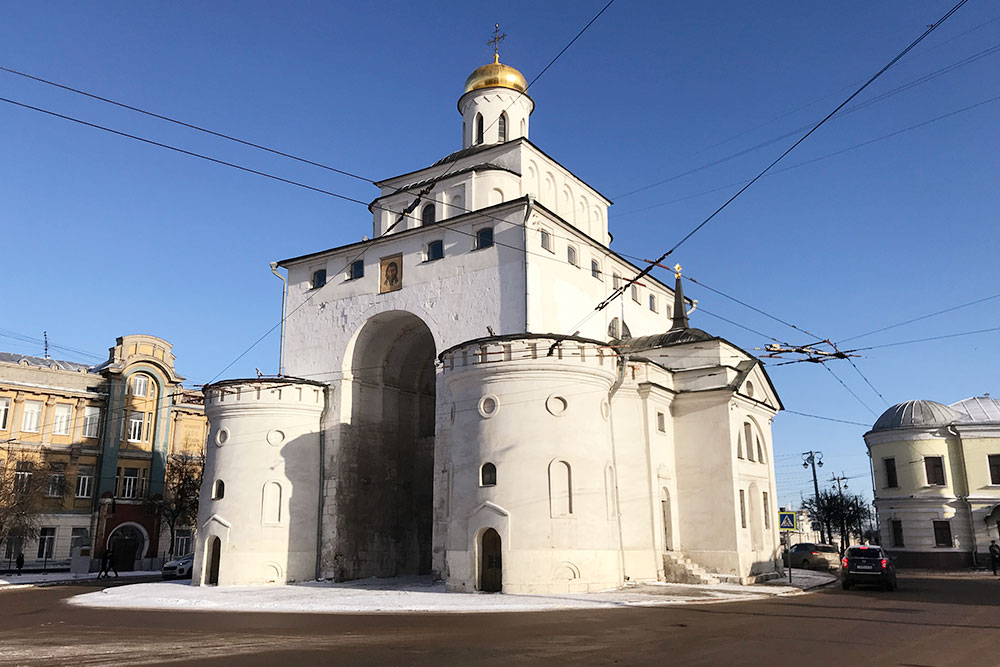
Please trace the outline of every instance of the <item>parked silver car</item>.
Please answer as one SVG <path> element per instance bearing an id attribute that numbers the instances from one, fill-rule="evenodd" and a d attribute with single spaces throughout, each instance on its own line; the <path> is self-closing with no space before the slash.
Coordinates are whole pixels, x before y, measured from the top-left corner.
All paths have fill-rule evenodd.
<path id="1" fill-rule="evenodd" d="M 832 545 L 809 543 L 800 543 L 792 545 L 791 550 L 784 553 L 784 562 L 786 566 L 807 569 L 828 570 L 839 569 L 841 565 L 839 553 L 836 547 Z"/>

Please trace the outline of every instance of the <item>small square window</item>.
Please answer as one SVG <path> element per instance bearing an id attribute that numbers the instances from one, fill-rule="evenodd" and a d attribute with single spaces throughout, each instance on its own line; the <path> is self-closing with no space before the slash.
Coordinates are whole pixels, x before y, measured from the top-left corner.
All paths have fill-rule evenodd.
<path id="1" fill-rule="evenodd" d="M 553 247 L 552 238 L 550 232 L 544 229 L 540 230 L 541 243 L 541 247 L 551 252 L 554 252 Z"/>
<path id="2" fill-rule="evenodd" d="M 992 454 L 988 456 L 988 462 L 991 482 L 990 483 L 994 485 L 1000 485 L 1000 454 Z"/>
<path id="3" fill-rule="evenodd" d="M 941 486 L 945 486 L 945 476 L 943 462 L 943 458 L 931 456 L 925 458 L 925 469 L 928 485 Z"/>
<path id="4" fill-rule="evenodd" d="M 485 249 L 494 246 L 493 227 L 485 227 L 476 231 L 476 245 L 475 249 Z"/>
<path id="5" fill-rule="evenodd" d="M 311 288 L 316 289 L 324 286 L 326 282 L 326 269 L 321 269 L 313 272 L 311 282 Z"/>
<path id="6" fill-rule="evenodd" d="M 426 255 L 426 261 L 430 262 L 444 258 L 444 248 L 442 240 L 435 240 L 437 241 L 432 241 L 427 244 Z"/>
<path id="7" fill-rule="evenodd" d="M 935 546 L 940 547 L 953 547 L 952 535 L 949 521 L 943 520 L 945 521 L 933 521 L 933 525 L 935 540 Z"/>
<path id="8" fill-rule="evenodd" d="M 364 276 L 364 264 L 363 260 L 355 260 L 350 266 L 348 274 L 348 280 L 353 280 L 361 278 Z"/>

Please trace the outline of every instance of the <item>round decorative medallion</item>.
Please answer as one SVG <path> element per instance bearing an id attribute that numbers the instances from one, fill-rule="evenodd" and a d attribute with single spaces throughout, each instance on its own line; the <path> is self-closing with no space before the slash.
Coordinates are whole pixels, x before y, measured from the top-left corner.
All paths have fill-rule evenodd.
<path id="1" fill-rule="evenodd" d="M 216 435 L 215 439 L 218 446 L 223 446 L 229 441 L 230 433 L 228 429 L 223 427 L 219 429 Z"/>
<path id="2" fill-rule="evenodd" d="M 478 405 L 478 412 L 485 418 L 489 418 L 495 415 L 498 410 L 499 406 L 498 398 L 494 395 L 490 394 L 482 397 Z"/>
<path id="3" fill-rule="evenodd" d="M 747 381 L 745 385 L 746 392 L 747 396 L 752 398 L 754 395 L 754 387 L 752 383 L 753 382 Z"/>
<path id="4" fill-rule="evenodd" d="M 568 406 L 567 400 L 563 397 L 554 394 L 549 396 L 546 402 L 546 409 L 555 416 L 560 416 L 564 414 Z"/>
<path id="5" fill-rule="evenodd" d="M 603 418 L 606 422 L 609 419 L 611 411 L 610 403 L 605 399 L 601 404 L 600 410 Z"/>
<path id="6" fill-rule="evenodd" d="M 273 446 L 277 446 L 281 444 L 285 439 L 285 435 L 282 431 L 275 429 L 268 431 L 266 439 L 269 444 Z"/>

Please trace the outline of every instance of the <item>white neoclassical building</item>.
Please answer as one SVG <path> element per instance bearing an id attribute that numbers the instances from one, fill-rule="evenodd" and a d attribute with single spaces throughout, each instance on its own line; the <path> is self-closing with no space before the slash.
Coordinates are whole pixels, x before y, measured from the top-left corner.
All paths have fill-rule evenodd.
<path id="1" fill-rule="evenodd" d="M 895 405 L 886 410 L 864 437 L 873 466 L 875 505 L 878 513 L 881 542 L 897 557 L 900 566 L 951 569 L 989 563 L 988 550 L 991 540 L 1000 540 L 1000 401 L 986 395 L 964 399 L 949 406 L 927 400 L 914 400 Z"/>
<path id="2" fill-rule="evenodd" d="M 777 550 L 776 500 L 770 420 L 782 406 L 759 360 L 727 341 L 690 326 L 678 274 L 674 288 L 646 275 L 603 310 L 594 307 L 641 270 L 609 248 L 608 199 L 539 149 L 528 137 L 533 103 L 520 72 L 496 61 L 472 72 L 457 105 L 463 121 L 463 148 L 426 168 L 379 182 L 381 193 L 372 203 L 373 239 L 281 261 L 288 275 L 281 377 L 218 382 L 205 389 L 210 429 L 194 583 L 240 584 L 434 573 L 456 591 L 550 592 L 599 590 L 634 580 L 704 581 L 721 578 L 746 582 L 775 573 Z"/>

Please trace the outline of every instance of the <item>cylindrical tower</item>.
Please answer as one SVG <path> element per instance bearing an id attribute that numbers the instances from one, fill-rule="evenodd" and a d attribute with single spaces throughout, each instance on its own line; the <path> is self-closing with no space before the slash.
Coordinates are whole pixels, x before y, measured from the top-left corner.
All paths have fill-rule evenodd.
<path id="1" fill-rule="evenodd" d="M 210 424 L 199 510 L 198 535 L 192 581 L 196 584 L 240 585 L 293 582 L 315 578 L 321 481 L 320 422 L 325 403 L 325 384 L 297 379 L 249 379 L 220 381 L 205 387 L 205 412 Z"/>
<path id="2" fill-rule="evenodd" d="M 477 68 L 467 79 L 462 97 L 458 100 L 458 109 L 463 118 L 463 148 L 479 145 L 500 143 L 528 136 L 529 117 L 535 105 L 526 92 L 527 83 L 523 75 L 514 68 L 499 62 L 499 57 L 495 56 L 494 62 Z"/>
<path id="3" fill-rule="evenodd" d="M 463 343 L 442 353 L 443 373 L 454 400 L 443 416 L 451 421 L 450 496 L 448 500 L 447 583 L 449 590 L 464 591 L 479 590 L 518 593 L 601 590 L 621 584 L 618 513 L 608 394 L 618 375 L 618 355 L 604 343 L 575 337 L 521 335 L 484 338 Z"/>

